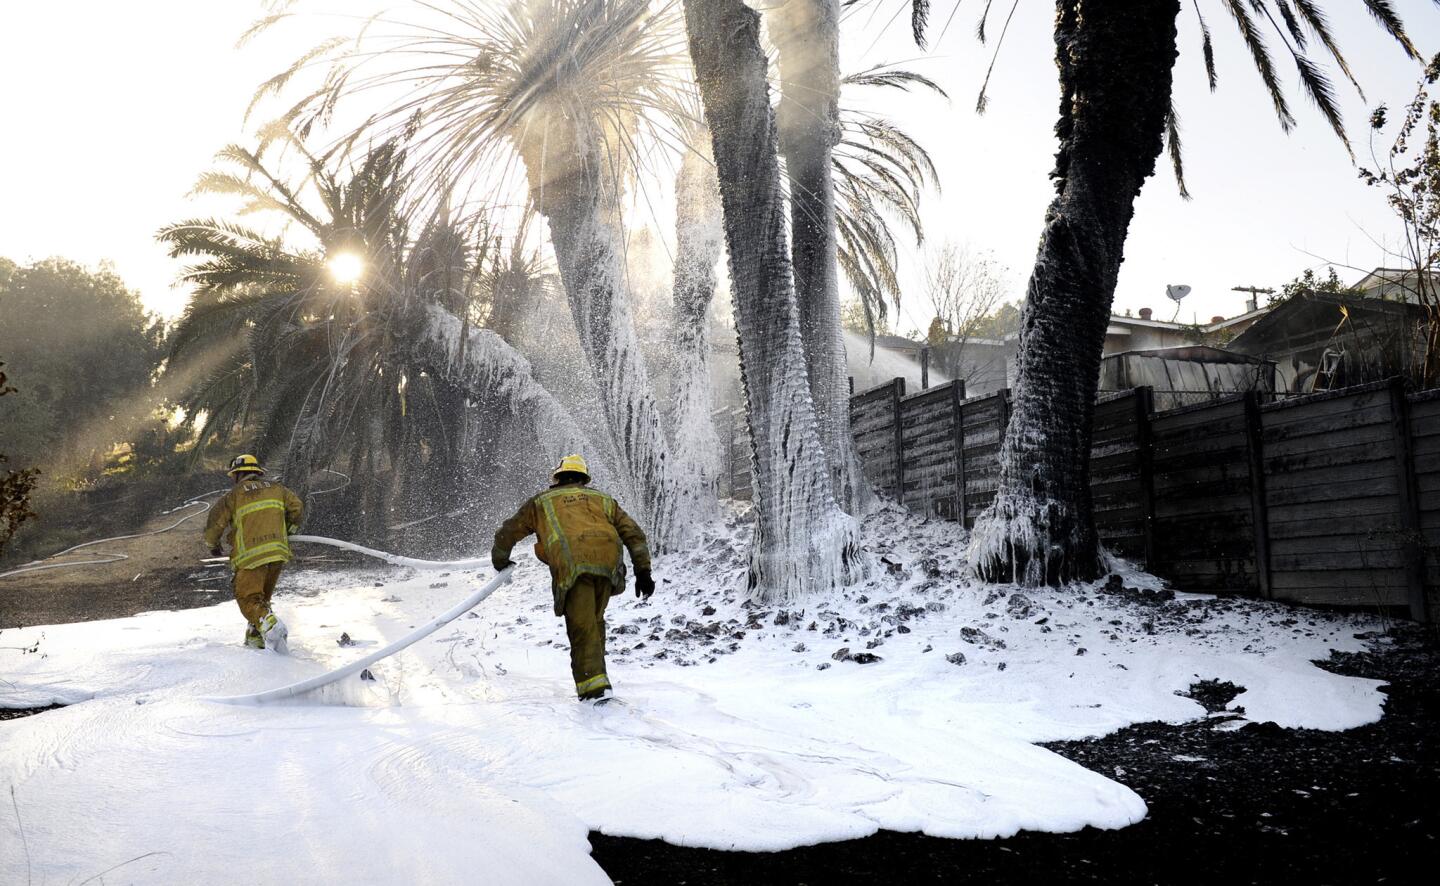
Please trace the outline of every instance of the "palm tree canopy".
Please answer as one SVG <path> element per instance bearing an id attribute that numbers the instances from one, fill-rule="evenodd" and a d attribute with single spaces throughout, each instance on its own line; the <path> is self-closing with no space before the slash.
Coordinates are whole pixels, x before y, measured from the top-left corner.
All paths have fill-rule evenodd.
<path id="1" fill-rule="evenodd" d="M 299 70 L 325 65 L 324 83 L 288 108 L 281 119 L 302 134 L 329 122 L 343 99 L 370 93 L 393 93 L 400 96 L 366 118 L 341 144 L 352 144 L 360 135 L 385 141 L 405 135 L 418 186 L 430 188 L 432 198 L 449 195 L 459 181 L 489 191 L 515 171 L 514 159 L 523 159 L 533 188 L 570 174 L 582 155 L 573 146 L 602 141 L 617 181 L 643 160 L 636 130 L 645 126 L 664 139 L 668 121 L 686 116 L 675 98 L 683 71 L 683 51 L 673 2 L 653 6 L 648 0 L 519 0 L 498 4 L 454 1 L 416 4 L 434 20 L 386 17 L 367 21 L 355 41 L 326 40 L 260 88 L 256 100 L 284 89 Z M 273 17 L 257 24 L 257 30 L 275 23 Z"/>
<path id="2" fill-rule="evenodd" d="M 918 204 L 926 188 L 939 188 L 939 178 L 931 157 L 922 145 L 891 120 L 876 114 L 841 106 L 841 138 L 832 155 L 837 202 L 836 223 L 838 261 L 843 274 L 861 304 L 872 339 L 878 319 L 882 324 L 887 312 L 887 300 L 898 307 L 900 292 L 898 270 L 899 254 L 890 219 L 895 219 L 911 231 L 918 246 L 924 236 Z M 861 88 L 922 89 L 946 96 L 940 86 L 924 76 L 909 70 L 880 66 L 843 77 L 842 90 Z"/>
<path id="3" fill-rule="evenodd" d="M 1219 86 L 1211 30 L 1202 7 L 1217 5 L 1231 18 L 1269 96 L 1279 125 L 1288 133 L 1297 123 L 1267 39 L 1278 39 L 1284 53 L 1291 57 L 1302 92 L 1310 99 L 1353 158 L 1352 149 L 1330 76 L 1313 55 L 1326 54 L 1363 99 L 1364 93 L 1345 56 L 1325 14 L 1322 0 L 1189 0 L 1201 29 L 1201 54 L 1209 87 L 1213 91 Z M 1404 55 L 1415 62 L 1424 62 L 1395 7 L 1394 0 L 1360 0 L 1380 28 L 1396 41 Z M 1166 127 L 1169 152 L 1178 186 L 1186 197 L 1178 119 L 1173 107 Z M 911 8 L 912 28 L 917 45 L 924 47 L 931 11 L 930 0 L 907 0 Z M 991 4 L 986 2 L 976 33 L 984 43 Z M 983 112 L 985 101 L 985 84 L 976 107 Z M 1009 9 L 1013 16 L 1018 0 Z"/>
<path id="4" fill-rule="evenodd" d="M 251 425 L 258 427 L 254 448 L 263 458 L 289 447 L 289 463 L 313 468 L 336 454 L 343 441 L 359 445 L 352 421 L 357 414 L 384 415 L 399 402 L 403 373 L 388 365 L 387 325 L 400 308 L 407 233 L 398 213 L 403 185 L 404 152 L 394 143 L 382 144 L 345 173 L 331 171 L 291 136 L 284 144 L 300 154 L 309 173 L 301 183 L 288 183 L 274 172 L 263 147 L 253 151 L 232 144 L 217 155 L 225 168 L 201 176 L 196 191 L 236 195 L 245 200 L 242 211 L 274 210 L 311 236 L 315 244 L 305 247 L 220 219 L 190 219 L 164 227 L 156 235 L 173 257 L 194 259 L 181 278 L 194 286 L 193 296 L 171 338 L 171 370 L 196 362 L 217 364 L 182 402 L 189 422 L 202 421 L 196 458 L 215 433 Z M 365 274 L 351 284 L 334 281 L 325 262 L 339 250 L 358 255 Z"/>

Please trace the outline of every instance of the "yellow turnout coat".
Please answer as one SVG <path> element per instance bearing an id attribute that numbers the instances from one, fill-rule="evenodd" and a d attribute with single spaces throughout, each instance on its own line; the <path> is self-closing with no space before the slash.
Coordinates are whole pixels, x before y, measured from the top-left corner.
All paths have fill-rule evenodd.
<path id="1" fill-rule="evenodd" d="M 566 594 L 581 575 L 592 575 L 609 581 L 615 593 L 623 589 L 625 580 L 622 544 L 629 552 L 636 569 L 649 571 L 651 563 L 646 537 L 634 520 L 607 494 L 576 483 L 554 486 L 525 502 L 514 515 L 505 521 L 495 535 L 492 560 L 508 560 L 515 544 L 532 533 L 537 535 L 536 555 L 550 567 L 556 615 L 564 615 Z"/>
<path id="2" fill-rule="evenodd" d="M 247 570 L 271 563 L 289 561 L 292 555 L 287 535 L 297 532 L 303 515 L 303 503 L 293 492 L 279 483 L 258 479 L 251 479 L 237 484 L 218 501 L 210 511 L 204 536 L 206 544 L 213 548 L 219 545 L 222 535 L 231 548 L 231 567 L 236 570 Z"/>

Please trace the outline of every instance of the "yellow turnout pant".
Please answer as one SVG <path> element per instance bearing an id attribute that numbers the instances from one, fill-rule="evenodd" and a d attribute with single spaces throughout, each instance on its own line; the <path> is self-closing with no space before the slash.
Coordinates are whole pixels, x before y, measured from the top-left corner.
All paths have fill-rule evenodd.
<path id="1" fill-rule="evenodd" d="M 236 570 L 233 577 L 233 589 L 238 606 L 249 624 L 253 627 L 257 626 L 261 618 L 271 610 L 271 601 L 278 579 L 285 564 L 281 562 L 275 562 L 248 569 Z"/>
<path id="2" fill-rule="evenodd" d="M 606 673 L 605 658 L 605 626 L 604 615 L 613 587 L 608 580 L 591 575 L 581 575 L 569 590 L 565 598 L 564 614 L 570 646 L 571 665 L 577 693 L 581 697 L 597 695 L 611 685 Z"/>

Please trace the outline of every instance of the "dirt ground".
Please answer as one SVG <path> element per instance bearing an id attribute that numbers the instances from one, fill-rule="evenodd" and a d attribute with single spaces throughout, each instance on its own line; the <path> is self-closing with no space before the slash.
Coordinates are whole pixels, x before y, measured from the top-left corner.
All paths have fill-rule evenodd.
<path id="1" fill-rule="evenodd" d="M 209 556 L 201 538 L 204 524 L 204 507 L 196 506 L 157 517 L 128 534 L 149 533 L 185 520 L 168 532 L 85 547 L 66 555 L 43 561 L 44 565 L 106 559 L 113 554 L 124 554 L 128 559 L 73 568 L 49 569 L 0 578 L 0 629 L 39 624 L 54 624 L 122 617 L 146 610 L 189 608 L 208 605 L 230 598 L 228 570 L 223 563 L 206 564 L 202 561 Z"/>
<path id="2" fill-rule="evenodd" d="M 1386 714 L 1379 723 L 1341 733 L 1281 729 L 1273 724 L 1253 724 L 1227 732 L 1224 714 L 1180 726 L 1142 723 L 1097 740 L 1054 743 L 1050 749 L 1134 788 L 1149 804 L 1149 817 L 1128 829 L 1058 834 L 1023 833 L 1004 840 L 959 841 L 892 832 L 776 853 L 740 853 L 690 849 L 659 842 L 590 834 L 596 861 L 619 884 L 744 884 L 929 883 L 1430 883 L 1440 862 L 1440 649 L 1434 630 L 1409 625 L 1371 639 L 1369 653 L 1333 657 L 1321 665 L 1338 673 L 1388 680 Z M 0 628 L 118 617 L 149 610 L 204 606 L 231 598 L 225 565 L 206 565 L 198 516 L 169 533 L 97 546 L 97 550 L 127 553 L 130 559 L 95 567 L 44 571 L 0 580 Z M 1193 687 L 1193 696 L 1219 712 L 1239 688 L 1211 682 Z M 316 566 L 338 558 L 319 552 L 302 560 Z M 147 530 L 173 523 L 183 513 L 153 520 Z M 2 719 L 41 711 L 9 711 Z M 87 560 L 95 548 L 68 557 Z"/>
<path id="3" fill-rule="evenodd" d="M 95 545 L 39 562 L 47 565 L 109 559 L 111 555 L 125 555 L 125 559 L 70 568 L 47 569 L 0 578 L 0 629 L 126 617 L 140 612 L 202 607 L 233 599 L 229 568 L 223 560 L 211 560 L 202 539 L 205 509 L 195 506 L 156 517 L 128 533 L 137 537 Z M 311 551 L 296 550 L 300 565 L 374 564 L 357 556 L 312 547 Z"/>

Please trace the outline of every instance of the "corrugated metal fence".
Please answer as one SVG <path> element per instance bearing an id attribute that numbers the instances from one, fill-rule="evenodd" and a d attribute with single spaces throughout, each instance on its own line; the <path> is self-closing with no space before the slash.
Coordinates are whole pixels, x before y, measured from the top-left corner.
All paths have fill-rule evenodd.
<path id="1" fill-rule="evenodd" d="M 1186 590 L 1231 593 L 1308 603 L 1407 607 L 1415 619 L 1428 619 L 1440 612 L 1440 390 L 1408 396 L 1397 380 L 1276 402 L 1259 393 L 1236 394 L 1199 405 L 1155 413 L 1149 387 L 1101 395 L 1094 418 L 1091 473 L 1097 527 L 1106 546 Z M 967 400 L 959 381 L 907 396 L 901 379 L 851 397 L 851 421 L 860 458 L 875 490 L 919 513 L 972 525 L 996 493 L 999 445 L 1010 414 L 1009 391 Z M 749 455 L 742 414 L 721 413 L 720 434 L 730 445 L 721 493 L 749 499 Z"/>

